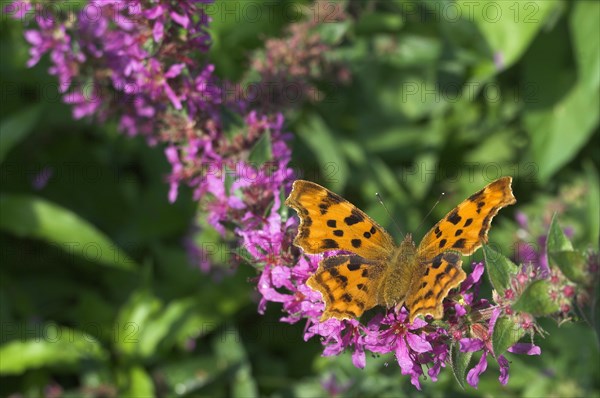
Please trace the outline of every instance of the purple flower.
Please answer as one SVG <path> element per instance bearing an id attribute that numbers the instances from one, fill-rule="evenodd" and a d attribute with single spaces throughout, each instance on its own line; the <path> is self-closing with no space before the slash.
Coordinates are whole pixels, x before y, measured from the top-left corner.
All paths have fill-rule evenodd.
<path id="1" fill-rule="evenodd" d="M 482 353 L 480 360 L 467 374 L 467 382 L 473 387 L 477 389 L 480 375 L 487 369 L 487 358 L 488 354 L 496 357 L 494 353 L 491 340 L 496 322 L 502 312 L 500 308 L 496 307 L 493 311 L 486 330 L 480 327 L 472 327 L 475 332 L 479 335 L 475 338 L 464 338 L 460 339 L 460 350 L 463 352 L 472 352 L 481 351 Z M 542 352 L 539 347 L 532 344 L 518 343 L 508 349 L 508 352 L 515 353 L 523 353 L 529 355 L 538 355 Z M 502 355 L 498 355 L 497 359 L 500 369 L 500 375 L 499 380 L 504 386 L 508 381 L 509 361 Z M 481 326 L 477 324 L 473 326 Z"/>
<path id="2" fill-rule="evenodd" d="M 421 329 L 428 324 L 423 320 L 417 317 L 411 325 L 408 320 L 408 312 L 404 308 L 398 313 L 391 311 L 382 319 L 376 317 L 369 324 L 367 328 L 367 335 L 365 339 L 365 343 L 366 348 L 373 352 L 384 354 L 390 352 L 394 352 L 403 375 L 410 375 L 411 382 L 417 389 L 421 389 L 419 378 L 423 374 L 422 365 L 422 358 L 421 354 L 430 353 L 436 358 L 440 357 L 441 352 L 433 353 L 433 347 L 427 339 L 425 334 Z M 447 351 L 447 347 L 441 351 Z"/>

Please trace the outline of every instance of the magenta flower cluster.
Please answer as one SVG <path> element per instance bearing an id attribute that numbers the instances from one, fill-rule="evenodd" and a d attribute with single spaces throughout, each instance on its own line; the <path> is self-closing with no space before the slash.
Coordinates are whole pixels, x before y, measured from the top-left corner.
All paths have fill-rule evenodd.
<path id="1" fill-rule="evenodd" d="M 143 134 L 155 143 L 155 135 L 165 112 L 188 112 L 192 119 L 202 111 L 209 115 L 215 112 L 213 105 L 220 102 L 220 93 L 212 79 L 213 65 L 195 62 L 192 56 L 206 52 L 210 44 L 210 37 L 206 31 L 208 17 L 196 3 L 204 3 L 208 1 L 163 1 L 152 3 L 139 0 L 91 0 L 77 11 L 72 10 L 73 4 L 55 4 L 51 6 L 43 2 L 17 1 L 5 6 L 4 12 L 29 25 L 35 22 L 35 27 L 25 30 L 25 38 L 30 45 L 29 68 L 38 63 L 44 54 L 49 54 L 51 65 L 48 72 L 57 77 L 64 102 L 72 104 L 73 116 L 77 118 L 95 115 L 101 122 L 115 116 L 118 120 L 121 130 L 131 135 Z M 180 33 L 181 28 L 187 32 L 183 38 Z"/>

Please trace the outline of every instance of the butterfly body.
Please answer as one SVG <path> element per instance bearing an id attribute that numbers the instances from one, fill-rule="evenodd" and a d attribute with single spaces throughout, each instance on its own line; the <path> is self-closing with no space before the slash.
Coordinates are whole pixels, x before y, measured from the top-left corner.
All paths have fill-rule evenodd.
<path id="1" fill-rule="evenodd" d="M 412 286 L 411 286 L 415 276 L 424 271 L 418 264 L 417 257 L 416 246 L 410 234 L 407 234 L 399 246 L 394 251 L 391 257 L 387 263 L 388 264 L 385 275 L 383 279 L 378 302 L 383 304 L 387 307 L 392 307 L 403 303 Z"/>
<path id="2" fill-rule="evenodd" d="M 466 278 L 460 254 L 469 255 L 487 241 L 487 234 L 492 219 L 499 209 L 516 202 L 511 189 L 511 177 L 503 177 L 491 183 L 461 203 L 434 226 L 417 246 L 409 233 L 398 246 L 386 231 L 363 212 L 338 195 L 312 182 L 300 180 L 294 182 L 292 191 L 285 203 L 296 210 L 300 218 L 299 232 L 293 243 L 311 255 L 332 250 L 343 250 L 353 253 L 326 257 L 321 261 L 315 274 L 308 279 L 307 285 L 321 294 L 325 302 L 322 320 L 333 317 L 343 319 L 360 316 L 367 310 L 377 305 L 388 307 L 404 305 L 408 308 L 410 321 L 420 314 L 441 318 L 443 314 L 442 300 Z"/>

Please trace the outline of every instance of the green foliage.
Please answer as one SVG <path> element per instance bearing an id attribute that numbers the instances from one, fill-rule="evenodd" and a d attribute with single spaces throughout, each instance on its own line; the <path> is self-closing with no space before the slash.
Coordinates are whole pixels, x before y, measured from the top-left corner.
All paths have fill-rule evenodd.
<path id="1" fill-rule="evenodd" d="M 365 370 L 354 369 L 348 352 L 334 358 L 322 358 L 320 341 L 303 342 L 303 324 L 289 325 L 278 321 L 282 313 L 276 304 L 268 304 L 265 316 L 257 315 L 256 271 L 245 265 L 232 269 L 231 256 L 245 253 L 197 220 L 203 228 L 197 235 L 189 231 L 198 206 L 183 187 L 177 202 L 169 205 L 164 177 L 170 171 L 160 146 L 150 147 L 141 139 L 118 135 L 114 125 L 72 120 L 69 108 L 47 93 L 57 84 L 47 73 L 48 63 L 26 69 L 27 49 L 20 24 L 3 19 L 0 37 L 3 58 L 0 81 L 4 94 L 0 111 L 0 252 L 3 258 L 0 273 L 0 395 L 43 396 L 46 385 L 60 383 L 68 396 L 97 396 L 113 387 L 119 396 L 325 396 L 322 384 L 330 374 L 346 389 L 342 396 L 421 396 L 401 374 L 393 356 L 368 357 Z M 301 104 L 287 117 L 296 171 L 346 196 L 387 227 L 392 223 L 373 195 L 379 191 L 404 230 L 420 236 L 457 203 L 496 177 L 512 174 L 517 205 L 502 210 L 493 221 L 489 244 L 468 261 L 486 257 L 489 282 L 482 290 L 504 292 L 517 267 L 510 259 L 516 225 L 510 221 L 516 208 L 526 209 L 531 218 L 543 219 L 547 203 L 564 191 L 586 189 L 579 210 L 560 216 L 564 226 L 574 226 L 576 248 L 597 247 L 599 230 L 598 175 L 600 33 L 598 29 L 599 2 L 590 1 L 493 2 L 485 16 L 478 2 L 398 1 L 348 2 L 349 20 L 318 26 L 323 41 L 337 46 L 327 57 L 344 62 L 352 76 L 349 83 L 315 82 L 327 94 L 322 102 Z M 462 384 L 473 362 L 470 354 L 453 347 L 450 363 L 457 381 L 443 370 L 437 383 L 423 382 L 425 396 L 549 396 L 594 396 L 600 392 L 597 342 L 588 327 L 582 321 L 559 328 L 553 323 L 542 324 L 547 333 L 540 358 L 511 358 L 511 380 L 502 388 L 493 370 L 483 375 L 478 391 Z M 250 20 L 242 3 L 228 2 L 231 12 L 224 13 L 224 1 L 213 5 L 211 60 L 220 76 L 236 81 L 248 72 L 248 57 L 270 37 L 281 37 L 292 20 L 288 11 L 301 10 L 310 17 L 315 10 L 310 2 L 260 1 L 262 19 Z M 553 218 L 546 247 L 550 259 L 572 282 L 584 281 L 582 257 Z M 523 335 L 509 318 L 499 318 L 492 338 L 495 355 L 500 355 Z M 529 287 L 516 308 L 543 315 L 555 308 L 544 299 L 545 284 L 540 282 Z M 192 238 L 214 263 L 215 274 L 204 274 L 192 263 L 181 241 Z M 255 147 L 250 160 L 260 164 L 270 157 L 267 135 Z M 54 171 L 45 187 L 34 188 L 31 181 L 46 167 Z M 442 191 L 446 196 L 418 228 Z M 502 18 L 495 20 L 495 7 L 500 7 Z"/>
<path id="2" fill-rule="evenodd" d="M 510 287 L 510 281 L 517 271 L 517 266 L 509 259 L 489 246 L 484 244 L 483 249 L 486 265 L 486 270 L 493 288 L 501 295 Z"/>
<path id="3" fill-rule="evenodd" d="M 504 354 L 508 348 L 509 348 L 519 341 L 524 335 L 525 331 L 507 317 L 502 316 L 498 318 L 494 328 L 492 339 L 493 353 L 497 356 Z"/>
<path id="4" fill-rule="evenodd" d="M 549 297 L 549 292 L 551 288 L 549 281 L 544 280 L 536 280 L 528 286 L 513 306 L 514 311 L 522 311 L 533 315 L 537 317 L 549 315 L 559 310 L 559 305 Z"/>
<path id="5" fill-rule="evenodd" d="M 586 282 L 587 272 L 587 260 L 584 254 L 574 250 L 571 241 L 565 235 L 558 222 L 556 215 L 554 214 L 548 234 L 547 252 L 550 258 L 555 265 L 559 267 L 563 274 L 572 281 L 578 283 L 582 283 Z"/>
<path id="6" fill-rule="evenodd" d="M 459 344 L 456 343 L 452 345 L 450 352 L 450 365 L 454 375 L 456 382 L 465 390 L 465 382 L 468 369 L 471 359 L 473 355 L 473 352 L 461 352 Z"/>

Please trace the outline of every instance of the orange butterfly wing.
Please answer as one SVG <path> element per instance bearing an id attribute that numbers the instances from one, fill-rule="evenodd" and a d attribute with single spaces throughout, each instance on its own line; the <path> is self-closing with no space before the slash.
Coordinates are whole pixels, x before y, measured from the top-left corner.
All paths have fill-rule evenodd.
<path id="1" fill-rule="evenodd" d="M 314 254 L 336 249 L 347 250 L 367 259 L 388 259 L 395 247 L 392 239 L 386 231 L 362 211 L 338 195 L 317 184 L 302 180 L 298 180 L 294 182 L 292 191 L 284 204 L 296 210 L 301 220 L 298 234 L 294 241 L 295 245 L 301 247 L 306 253 Z"/>
<path id="2" fill-rule="evenodd" d="M 470 255 L 488 240 L 488 232 L 493 218 L 501 208 L 515 203 L 516 199 L 513 195 L 511 185 L 512 177 L 503 177 L 496 180 L 468 198 L 451 211 L 424 236 L 417 250 L 419 259 L 426 261 L 448 250 L 456 251 L 464 255 Z"/>
<path id="3" fill-rule="evenodd" d="M 368 260 L 356 255 L 342 255 L 329 257 L 322 260 L 315 274 L 308 279 L 307 285 L 313 289 L 320 292 L 325 302 L 325 310 L 321 317 L 321 321 L 331 318 L 346 319 L 359 317 L 367 310 L 378 304 L 377 299 L 379 286 L 384 275 L 385 265 L 379 261 Z"/>

